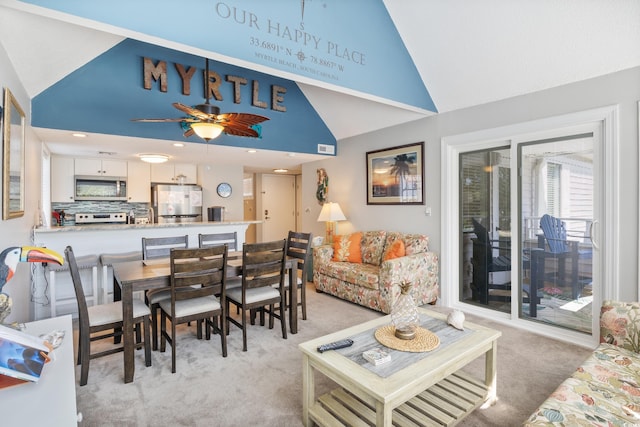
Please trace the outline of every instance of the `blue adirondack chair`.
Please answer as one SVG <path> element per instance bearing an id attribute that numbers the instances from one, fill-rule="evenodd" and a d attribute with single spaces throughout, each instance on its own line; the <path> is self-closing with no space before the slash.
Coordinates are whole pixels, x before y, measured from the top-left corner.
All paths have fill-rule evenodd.
<path id="1" fill-rule="evenodd" d="M 587 259 L 592 257 L 592 248 L 580 249 L 578 241 L 567 239 L 566 223 L 558 218 L 546 214 L 541 217 L 540 226 L 544 234 L 538 237 L 538 246 L 541 250 L 536 253 L 538 257 L 535 270 L 532 274 L 535 278 L 535 284 L 537 288 L 542 287 L 544 281 L 551 282 L 559 286 L 570 286 L 572 290 L 572 296 L 575 300 L 580 297 L 583 287 L 592 280 L 590 276 L 580 276 L 579 265 L 580 259 Z M 557 271 L 547 272 L 545 268 L 545 260 L 550 258 L 557 259 Z M 568 278 L 566 272 L 566 259 L 571 260 L 571 272 Z"/>

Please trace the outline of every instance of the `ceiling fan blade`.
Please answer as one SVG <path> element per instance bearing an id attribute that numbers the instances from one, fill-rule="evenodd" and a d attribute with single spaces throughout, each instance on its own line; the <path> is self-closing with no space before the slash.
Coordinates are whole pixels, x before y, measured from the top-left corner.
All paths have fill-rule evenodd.
<path id="1" fill-rule="evenodd" d="M 162 122 L 173 122 L 190 121 L 192 122 L 197 120 L 182 118 L 169 118 L 159 119 L 152 118 L 148 119 L 131 119 L 131 121 L 144 122 L 149 122 L 153 123 Z"/>
<path id="2" fill-rule="evenodd" d="M 172 105 L 179 110 L 183 112 L 188 115 L 198 118 L 202 120 L 208 120 L 215 119 L 215 116 L 204 113 L 199 110 L 183 104 L 179 103 L 173 103 Z"/>
<path id="3" fill-rule="evenodd" d="M 188 128 L 183 134 L 184 137 L 186 138 L 191 136 L 195 134 L 195 133 L 192 128 Z"/>
<path id="4" fill-rule="evenodd" d="M 255 137 L 259 136 L 258 132 L 251 128 L 243 126 L 232 125 L 226 124 L 224 127 L 224 133 L 235 136 Z"/>
<path id="5" fill-rule="evenodd" d="M 269 118 L 262 116 L 253 114 L 245 113 L 226 113 L 218 115 L 218 120 L 220 124 L 225 125 L 225 123 L 232 125 L 238 125 L 247 127 L 269 120 Z"/>

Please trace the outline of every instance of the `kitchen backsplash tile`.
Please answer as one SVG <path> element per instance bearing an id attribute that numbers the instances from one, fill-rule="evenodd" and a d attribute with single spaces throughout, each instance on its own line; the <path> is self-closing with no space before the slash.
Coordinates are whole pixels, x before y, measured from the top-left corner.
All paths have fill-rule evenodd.
<path id="1" fill-rule="evenodd" d="M 115 212 L 124 212 L 129 213 L 132 208 L 136 217 L 147 217 L 149 213 L 150 203 L 132 203 L 112 201 L 80 201 L 69 203 L 52 203 L 52 211 L 60 210 L 64 210 L 65 214 L 65 225 L 75 225 L 74 217 L 76 213 L 92 213 Z"/>

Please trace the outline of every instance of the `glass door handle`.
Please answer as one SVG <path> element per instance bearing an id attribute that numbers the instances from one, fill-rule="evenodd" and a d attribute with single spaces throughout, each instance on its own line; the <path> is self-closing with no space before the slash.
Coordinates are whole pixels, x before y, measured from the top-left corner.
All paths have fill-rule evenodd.
<path id="1" fill-rule="evenodd" d="M 598 250 L 600 249 L 599 246 L 594 239 L 593 233 L 595 226 L 595 224 L 599 222 L 598 220 L 595 220 L 591 222 L 589 230 L 589 237 L 592 244 L 595 249 Z"/>

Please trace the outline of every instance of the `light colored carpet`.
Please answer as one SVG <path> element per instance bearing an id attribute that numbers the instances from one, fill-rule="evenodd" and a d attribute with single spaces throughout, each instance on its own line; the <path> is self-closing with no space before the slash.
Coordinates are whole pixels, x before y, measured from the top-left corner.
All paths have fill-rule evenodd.
<path id="1" fill-rule="evenodd" d="M 214 335 L 210 341 L 195 339 L 195 327 L 180 327 L 177 354 L 177 373 L 171 374 L 171 352 L 152 352 L 152 367 L 145 367 L 143 353 L 136 351 L 136 371 L 133 384 L 123 384 L 122 353 L 91 361 L 88 385 L 76 388 L 78 411 L 84 415 L 83 426 L 300 426 L 302 409 L 301 354 L 297 347 L 299 343 L 375 318 L 381 314 L 315 291 L 310 283 L 307 290 L 308 305 L 308 321 L 299 320 L 299 333 L 282 340 L 278 322 L 273 330 L 253 324 L 248 331 L 248 352 L 242 352 L 242 335 L 240 329 L 232 325 L 228 341 L 228 358 L 222 358 L 219 336 Z M 498 343 L 498 402 L 490 408 L 477 410 L 459 425 L 466 426 L 519 426 L 530 414 L 589 354 L 589 350 L 550 339 L 471 316 L 467 319 L 503 331 Z M 465 369 L 483 379 L 484 371 L 484 357 L 469 364 Z M 317 390 L 322 393 L 334 386 L 318 374 Z M 451 310 L 441 307 L 431 307 L 445 313 Z M 79 379 L 79 366 L 75 375 Z"/>

